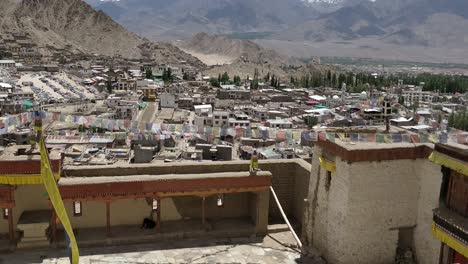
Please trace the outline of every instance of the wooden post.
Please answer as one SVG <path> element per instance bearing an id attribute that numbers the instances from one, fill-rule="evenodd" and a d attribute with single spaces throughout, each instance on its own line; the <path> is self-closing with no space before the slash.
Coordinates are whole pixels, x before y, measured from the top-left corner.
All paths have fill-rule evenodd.
<path id="1" fill-rule="evenodd" d="M 283 210 L 278 198 L 272 186 L 270 186 L 270 190 L 275 201 L 282 216 L 294 238 L 295 239 L 298 246 L 301 250 L 303 249 L 302 244 L 302 243 L 299 238 L 296 234 L 289 221 L 286 215 Z"/>
<path id="2" fill-rule="evenodd" d="M 206 225 L 206 221 L 205 216 L 206 216 L 205 207 L 205 198 L 203 195 L 202 200 L 202 217 L 201 215 L 202 219 L 202 228 L 204 229 Z"/>
<path id="3" fill-rule="evenodd" d="M 158 199 L 157 202 L 158 207 L 157 208 L 157 229 L 156 227 L 157 232 L 161 232 L 161 199 Z"/>
<path id="4" fill-rule="evenodd" d="M 52 228 L 52 242 L 55 243 L 57 242 L 56 239 L 57 221 L 56 213 L 53 207 L 52 209 L 52 224 L 51 222 Z"/>
<path id="5" fill-rule="evenodd" d="M 107 233 L 107 237 L 110 237 L 111 235 L 110 217 L 110 201 L 106 201 L 106 221 Z"/>
<path id="6" fill-rule="evenodd" d="M 8 208 L 8 216 L 9 234 L 9 239 L 12 243 L 15 239 L 14 227 L 13 222 L 13 208 Z"/>

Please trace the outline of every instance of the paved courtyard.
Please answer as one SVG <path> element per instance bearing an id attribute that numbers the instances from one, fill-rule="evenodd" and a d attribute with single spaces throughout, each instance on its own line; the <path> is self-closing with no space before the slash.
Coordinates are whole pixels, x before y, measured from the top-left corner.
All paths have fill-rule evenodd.
<path id="1" fill-rule="evenodd" d="M 263 239 L 229 239 L 187 240 L 150 244 L 138 244 L 122 246 L 99 247 L 93 248 L 80 248 L 80 263 L 85 264 L 105 264 L 114 263 L 118 264 L 123 263 L 135 264 L 158 263 L 285 263 L 300 263 L 323 264 L 324 262 L 320 259 L 300 259 L 300 253 L 289 243 L 293 242 L 292 237 L 286 232 L 269 235 Z M 17 251 L 13 253 L 0 255 L 0 263 L 11 263 L 20 264 L 25 263 L 64 264 L 69 262 L 64 249 L 50 249 L 42 251 L 24 251 L 26 252 Z"/>

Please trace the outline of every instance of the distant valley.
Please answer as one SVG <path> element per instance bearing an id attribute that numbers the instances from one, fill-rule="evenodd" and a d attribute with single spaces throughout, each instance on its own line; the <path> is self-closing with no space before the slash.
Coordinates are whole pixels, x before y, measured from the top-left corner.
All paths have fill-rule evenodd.
<path id="1" fill-rule="evenodd" d="M 189 39 L 199 32 L 227 35 L 231 38 L 251 39 L 268 48 L 289 56 L 303 57 L 338 56 L 363 57 L 402 60 L 461 63 L 468 61 L 468 2 L 464 0 L 443 1 L 439 0 L 395 0 L 391 1 L 377 0 L 259 0 L 252 1 L 242 0 L 235 1 L 221 0 L 134 0 L 106 1 L 88 0 L 97 10 L 101 10 L 131 31 L 153 40 L 172 40 Z"/>

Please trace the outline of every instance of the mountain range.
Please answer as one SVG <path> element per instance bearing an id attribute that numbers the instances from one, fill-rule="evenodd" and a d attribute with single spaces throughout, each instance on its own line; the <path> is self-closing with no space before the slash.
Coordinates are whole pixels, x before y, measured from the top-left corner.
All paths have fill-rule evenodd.
<path id="1" fill-rule="evenodd" d="M 136 0 L 104 1 L 87 0 L 98 10 L 102 10 L 131 31 L 151 39 L 180 39 L 189 38 L 199 32 L 205 32 L 213 34 L 226 34 L 240 32 L 259 32 L 284 30 L 293 25 L 317 16 L 319 13 L 301 0 L 170 0 Z"/>
<path id="2" fill-rule="evenodd" d="M 399 59 L 415 55 L 415 58 L 442 61 L 458 60 L 459 53 L 464 57 L 459 60 L 465 60 L 468 56 L 463 56 L 468 48 L 468 1 L 464 0 L 284 0 L 133 0 L 108 1 L 86 0 L 92 3 L 95 9 L 103 11 L 131 31 L 153 40 L 167 40 L 188 39 L 200 32 L 206 32 L 212 34 L 223 34 L 233 38 L 245 38 L 252 39 L 282 52 L 286 50 L 289 55 L 301 56 L 297 49 L 288 51 L 284 46 L 289 42 L 293 46 L 302 43 L 308 47 L 317 46 L 316 43 L 330 44 L 337 47 L 337 56 L 348 54 L 347 48 L 353 48 L 357 56 L 387 55 Z M 409 54 L 404 50 L 408 48 L 422 47 L 415 53 Z M 311 55 L 320 56 L 320 54 L 310 54 L 306 51 L 303 56 Z M 442 53 L 447 50 L 447 57 Z M 437 53 L 436 56 L 427 53 Z"/>
<path id="3" fill-rule="evenodd" d="M 0 0 L 0 36 L 11 34 L 20 34 L 28 36 L 29 42 L 37 46 L 40 52 L 46 55 L 52 49 L 63 49 L 80 54 L 98 54 L 108 56 L 118 56 L 133 59 L 152 59 L 168 63 L 177 63 L 183 60 L 194 65 L 203 65 L 198 59 L 186 53 L 169 43 L 154 43 L 144 39 L 135 34 L 130 32 L 101 11 L 97 11 L 81 0 Z"/>

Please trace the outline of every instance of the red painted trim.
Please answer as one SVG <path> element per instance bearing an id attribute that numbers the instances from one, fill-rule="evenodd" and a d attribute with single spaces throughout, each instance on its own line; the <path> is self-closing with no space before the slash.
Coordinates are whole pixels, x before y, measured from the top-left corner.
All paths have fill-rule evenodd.
<path id="1" fill-rule="evenodd" d="M 232 190 L 244 188 L 261 187 L 267 187 L 271 186 L 271 176 L 256 176 L 252 177 L 232 178 L 221 178 L 174 180 L 159 180 L 140 182 L 118 182 L 110 183 L 90 184 L 59 186 L 60 192 L 64 200 L 84 200 L 90 197 L 103 199 L 123 196 L 126 197 L 136 196 L 141 197 L 157 197 L 159 193 L 201 192 L 219 189 L 228 189 Z"/>

